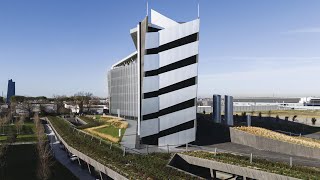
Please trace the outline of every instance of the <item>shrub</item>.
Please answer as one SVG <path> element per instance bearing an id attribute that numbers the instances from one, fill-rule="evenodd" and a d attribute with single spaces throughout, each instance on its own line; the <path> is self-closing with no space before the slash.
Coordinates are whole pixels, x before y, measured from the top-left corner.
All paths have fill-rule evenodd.
<path id="1" fill-rule="evenodd" d="M 268 117 L 271 117 L 271 110 L 269 110 L 268 113 Z"/>
<path id="2" fill-rule="evenodd" d="M 313 125 L 315 125 L 315 124 L 317 120 L 317 119 L 313 117 L 311 120 Z"/>
<path id="3" fill-rule="evenodd" d="M 293 123 L 296 119 L 297 117 L 297 115 L 294 115 L 292 119 Z"/>
<path id="4" fill-rule="evenodd" d="M 289 119 L 289 117 L 287 115 L 285 118 L 285 121 L 288 121 Z"/>

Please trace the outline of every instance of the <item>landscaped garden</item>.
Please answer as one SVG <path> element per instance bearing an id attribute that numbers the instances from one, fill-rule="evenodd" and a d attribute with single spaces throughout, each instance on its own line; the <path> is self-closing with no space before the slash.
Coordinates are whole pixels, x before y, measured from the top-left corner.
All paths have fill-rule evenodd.
<path id="1" fill-rule="evenodd" d="M 316 180 L 320 179 L 320 169 L 318 168 L 305 167 L 301 166 L 296 166 L 290 167 L 290 165 L 284 163 L 274 162 L 269 161 L 262 159 L 254 158 L 252 163 L 250 163 L 250 158 L 245 156 L 240 156 L 231 154 L 223 153 L 216 153 L 218 154 L 201 151 L 195 151 L 191 152 L 185 152 L 181 153 L 183 154 L 200 158 L 205 159 L 207 159 L 224 163 L 245 167 L 256 169 L 272 173 L 288 176 L 302 179 L 306 179 L 310 180 L 312 179 Z"/>
<path id="2" fill-rule="evenodd" d="M 89 136 L 84 136 L 81 132 L 80 134 L 73 132 L 71 128 L 69 123 L 58 117 L 48 117 L 50 121 L 54 127 L 64 140 L 71 146 L 81 152 L 91 157 L 122 175 L 131 179 L 168 179 L 170 176 L 170 179 L 196 179 L 192 176 L 166 166 L 172 154 L 164 153 L 155 153 L 147 155 L 141 155 L 128 153 L 123 157 L 123 152 L 119 145 L 113 145 L 110 150 L 110 144 L 104 141 L 100 144 L 99 139 L 93 138 Z"/>
<path id="3" fill-rule="evenodd" d="M 0 128 L 0 142 L 2 141 L 6 141 L 8 138 L 9 135 L 9 138 L 13 139 L 14 142 L 36 142 L 37 140 L 35 133 L 35 124 L 32 122 L 24 122 L 24 123 L 18 126 L 16 124 L 12 124 L 4 125 Z"/>
<path id="4" fill-rule="evenodd" d="M 121 140 L 124 134 L 127 127 L 128 127 L 128 123 L 118 118 L 112 117 L 100 117 L 98 118 L 94 117 L 90 117 L 82 116 L 79 118 L 87 123 L 88 124 L 80 126 L 79 129 L 81 129 L 89 133 L 104 139 L 115 143 L 119 143 Z M 120 137 L 119 135 L 119 128 L 121 132 L 121 133 Z"/>

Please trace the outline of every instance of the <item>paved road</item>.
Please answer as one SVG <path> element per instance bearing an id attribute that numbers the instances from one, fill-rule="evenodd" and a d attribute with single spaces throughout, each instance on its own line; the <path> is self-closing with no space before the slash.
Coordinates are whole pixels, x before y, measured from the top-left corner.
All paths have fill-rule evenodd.
<path id="1" fill-rule="evenodd" d="M 52 148 L 54 153 L 55 159 L 57 160 L 72 172 L 78 179 L 83 180 L 95 180 L 95 178 L 90 175 L 89 171 L 86 170 L 88 169 L 83 169 L 76 163 L 75 162 L 71 162 L 67 155 L 66 151 L 62 150 L 59 146 L 59 142 L 56 137 L 49 124 L 46 124 L 45 126 L 46 132 L 51 143 Z"/>
<path id="2" fill-rule="evenodd" d="M 320 162 L 318 159 L 314 159 L 297 156 L 293 156 L 284 154 L 261 150 L 256 149 L 251 147 L 233 143 L 229 142 L 226 143 L 224 143 L 206 146 L 193 147 L 189 147 L 189 150 L 197 150 L 201 149 L 203 150 L 212 151 L 213 152 L 215 148 L 217 148 L 217 152 L 222 152 L 226 151 L 228 152 L 232 152 L 236 154 L 242 154 L 248 156 L 252 153 L 254 158 L 255 157 L 265 159 L 276 162 L 282 162 L 289 163 L 290 161 L 290 157 L 294 158 L 293 159 L 293 165 L 300 165 L 304 166 L 319 167 L 320 169 Z"/>

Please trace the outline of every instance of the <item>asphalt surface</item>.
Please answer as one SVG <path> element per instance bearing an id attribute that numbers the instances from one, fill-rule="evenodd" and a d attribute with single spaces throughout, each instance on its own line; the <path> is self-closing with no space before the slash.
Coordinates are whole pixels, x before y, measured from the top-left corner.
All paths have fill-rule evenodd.
<path id="1" fill-rule="evenodd" d="M 78 179 L 83 180 L 95 180 L 95 178 L 94 177 L 90 175 L 89 171 L 87 169 L 83 169 L 79 166 L 77 162 L 72 162 L 67 155 L 67 152 L 60 148 L 59 146 L 60 144 L 56 137 L 55 133 L 53 131 L 50 126 L 51 125 L 45 124 L 45 126 L 46 132 L 50 141 L 50 144 L 54 153 L 54 156 L 56 160 L 57 160 L 73 173 Z"/>

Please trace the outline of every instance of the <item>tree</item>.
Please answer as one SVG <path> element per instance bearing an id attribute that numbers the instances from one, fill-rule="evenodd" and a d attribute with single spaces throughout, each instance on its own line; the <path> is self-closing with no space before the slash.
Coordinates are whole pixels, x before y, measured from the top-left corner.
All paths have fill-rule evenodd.
<path id="1" fill-rule="evenodd" d="M 317 119 L 313 117 L 311 120 L 313 125 L 315 125 L 315 124 L 317 120 Z"/>
<path id="2" fill-rule="evenodd" d="M 26 101 L 27 100 L 25 96 L 12 96 L 10 99 L 11 104 L 12 102 L 16 103 L 20 103 Z"/>
<path id="3" fill-rule="evenodd" d="M 279 119 L 279 115 L 276 115 L 276 122 L 279 122 L 280 118 Z"/>
<path id="4" fill-rule="evenodd" d="M 294 115 L 292 119 L 293 123 L 296 119 L 297 117 L 297 115 Z"/>
<path id="5" fill-rule="evenodd" d="M 3 97 L 0 96 L 0 104 L 1 104 L 5 102 Z"/>
<path id="6" fill-rule="evenodd" d="M 242 112 L 242 117 L 243 121 L 245 121 L 247 116 L 246 112 Z"/>
<path id="7" fill-rule="evenodd" d="M 259 113 L 258 117 L 259 115 L 259 120 L 263 119 L 262 118 L 262 113 L 260 111 Z"/>
<path id="8" fill-rule="evenodd" d="M 268 113 L 268 117 L 271 117 L 271 110 L 269 110 Z"/>
<path id="9" fill-rule="evenodd" d="M 73 98 L 74 98 L 75 103 L 79 106 L 79 113 L 82 114 L 83 114 L 84 110 L 84 106 L 85 104 L 87 108 L 88 107 L 91 105 L 89 105 L 91 98 L 92 100 L 93 94 L 89 92 L 79 92 L 75 94 Z M 87 109 L 88 111 L 90 110 L 88 109 Z"/>
<path id="10" fill-rule="evenodd" d="M 64 106 L 64 102 L 66 101 L 70 101 L 71 99 L 64 95 L 60 96 L 58 95 L 54 95 L 53 98 L 53 100 L 55 104 L 57 107 L 56 106 L 57 110 L 56 109 L 58 115 L 59 114 L 65 114 L 71 111 L 66 110 Z"/>
<path id="11" fill-rule="evenodd" d="M 50 178 L 50 174 L 51 174 L 50 168 L 53 164 L 52 160 L 52 156 L 49 148 L 47 143 L 46 142 L 46 136 L 44 132 L 44 128 L 42 123 L 41 122 L 37 113 L 35 113 L 34 118 L 36 133 L 38 142 L 37 145 L 37 149 L 39 157 L 37 172 L 38 178 L 41 179 L 46 180 Z"/>
<path id="12" fill-rule="evenodd" d="M 25 120 L 25 116 L 23 115 L 19 117 L 19 122 L 18 120 L 15 124 L 17 132 L 17 134 L 20 134 L 21 132 L 21 130 Z"/>

